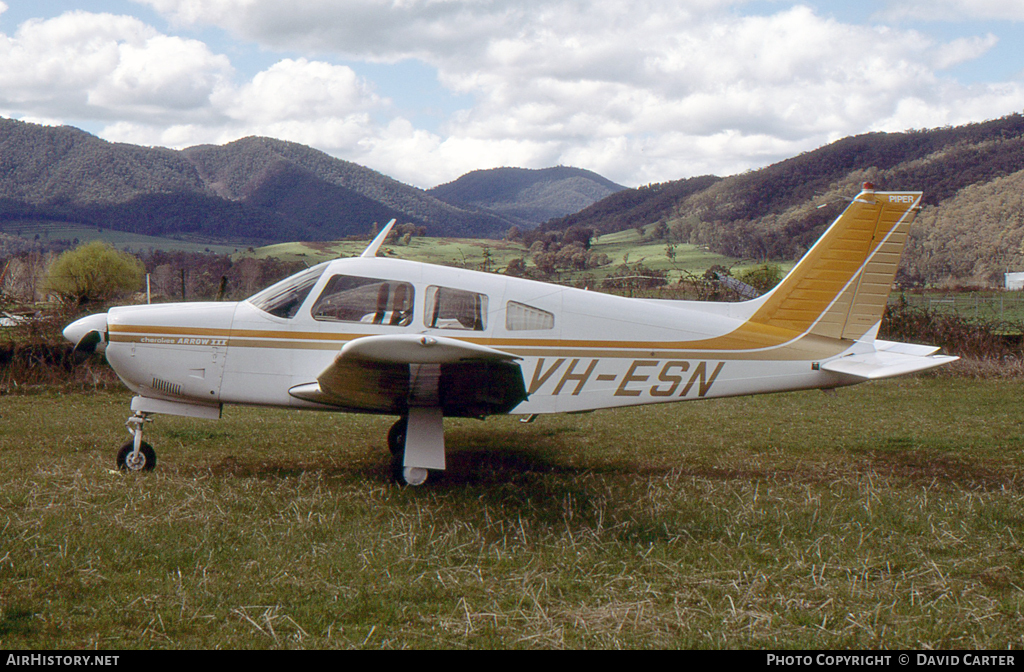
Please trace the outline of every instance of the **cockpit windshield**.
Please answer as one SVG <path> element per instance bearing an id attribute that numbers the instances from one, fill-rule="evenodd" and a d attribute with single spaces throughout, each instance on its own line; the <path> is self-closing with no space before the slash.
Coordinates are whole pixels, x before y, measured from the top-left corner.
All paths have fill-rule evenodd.
<path id="1" fill-rule="evenodd" d="M 288 319 L 293 318 L 312 289 L 326 269 L 326 263 L 313 267 L 281 281 L 265 289 L 249 298 L 248 302 L 260 309 L 274 316 Z"/>

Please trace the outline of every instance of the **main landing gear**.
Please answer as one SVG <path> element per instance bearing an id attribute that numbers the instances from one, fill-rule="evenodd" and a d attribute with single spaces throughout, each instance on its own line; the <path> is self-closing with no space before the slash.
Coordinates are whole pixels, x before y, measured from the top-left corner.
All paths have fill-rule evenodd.
<path id="1" fill-rule="evenodd" d="M 405 450 L 408 427 L 408 417 L 404 416 L 393 424 L 388 433 L 388 448 L 392 455 L 391 466 L 391 477 L 394 482 L 400 485 L 417 486 L 423 485 L 428 480 L 430 473 L 427 469 L 420 467 L 405 467 Z"/>
<path id="2" fill-rule="evenodd" d="M 425 484 L 432 473 L 445 469 L 443 426 L 443 414 L 440 408 L 425 408 L 413 407 L 392 426 L 388 434 L 388 446 L 392 455 L 391 466 L 392 480 L 400 485 L 419 486 Z"/>
<path id="3" fill-rule="evenodd" d="M 126 422 L 126 427 L 132 439 L 122 445 L 117 454 L 116 461 L 117 468 L 122 471 L 152 471 L 156 465 L 156 454 L 151 445 L 142 440 L 144 423 L 153 421 L 147 413 L 137 412 Z"/>

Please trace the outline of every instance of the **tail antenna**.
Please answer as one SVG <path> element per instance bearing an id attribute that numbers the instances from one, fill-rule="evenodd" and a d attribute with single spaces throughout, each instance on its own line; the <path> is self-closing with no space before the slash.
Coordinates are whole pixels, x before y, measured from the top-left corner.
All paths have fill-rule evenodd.
<path id="1" fill-rule="evenodd" d="M 392 219 L 374 239 L 366 249 L 362 253 L 359 257 L 366 258 L 371 258 L 376 257 L 379 249 L 389 234 L 392 228 L 396 223 L 397 219 Z"/>

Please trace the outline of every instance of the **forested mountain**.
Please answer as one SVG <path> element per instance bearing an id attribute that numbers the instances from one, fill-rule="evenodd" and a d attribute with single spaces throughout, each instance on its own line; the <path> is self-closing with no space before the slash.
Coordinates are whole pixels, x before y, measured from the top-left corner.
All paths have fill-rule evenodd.
<path id="1" fill-rule="evenodd" d="M 0 118 L 0 221 L 35 219 L 75 222 L 152 235 L 196 234 L 206 237 L 265 242 L 293 240 L 335 239 L 368 232 L 373 223 L 391 219 L 426 227 L 427 234 L 478 237 L 501 237 L 513 223 L 493 214 L 456 207 L 374 171 L 298 144 L 263 138 L 247 138 L 222 146 L 200 146 L 181 151 L 110 143 L 70 127 L 52 128 Z"/>
<path id="2" fill-rule="evenodd" d="M 532 228 L 551 219 L 572 214 L 625 188 L 593 172 L 569 167 L 559 166 L 552 168 L 537 170 L 514 168 L 503 168 L 473 171 L 452 182 L 431 189 L 427 192 L 445 202 L 462 207 L 468 207 L 496 213 L 524 228 Z"/>
<path id="3" fill-rule="evenodd" d="M 959 127 L 900 133 L 874 133 L 848 138 L 768 167 L 727 178 L 706 176 L 626 190 L 592 173 L 563 167 L 544 170 L 502 169 L 475 172 L 427 192 L 302 145 L 265 138 L 250 137 L 222 146 L 199 146 L 180 151 L 110 143 L 74 128 L 41 126 L 0 118 L 0 223 L 23 220 L 57 220 L 161 236 L 197 235 L 234 241 L 326 240 L 367 233 L 373 223 L 392 219 L 425 227 L 429 236 L 500 237 L 514 224 L 525 230 L 554 213 L 560 216 L 541 225 L 533 236 L 563 231 L 604 233 L 658 223 L 666 224 L 652 229 L 676 242 L 691 242 L 729 256 L 761 260 L 798 258 L 868 180 L 880 189 L 924 191 L 925 207 L 912 231 L 900 275 L 915 281 L 997 284 L 1003 272 L 1024 270 L 1024 116 L 1017 114 L 993 121 Z M 563 215 L 604 195 L 580 212 Z"/>
<path id="4" fill-rule="evenodd" d="M 848 138 L 763 169 L 727 178 L 696 178 L 620 192 L 578 213 L 543 225 L 541 231 L 564 231 L 570 227 L 589 228 L 599 234 L 662 221 L 680 242 L 691 242 L 730 256 L 758 259 L 796 259 L 820 236 L 867 180 L 881 189 L 923 191 L 925 208 L 915 224 L 902 267 L 903 275 L 923 281 L 998 284 L 1005 270 L 1024 270 L 1021 248 L 1024 237 L 1024 116 L 1017 114 L 993 121 L 959 127 L 901 133 L 875 133 Z"/>
<path id="5" fill-rule="evenodd" d="M 335 232 L 339 226 L 352 226 L 350 233 L 364 233 L 372 221 L 384 222 L 395 216 L 401 222 L 426 226 L 430 235 L 477 237 L 501 237 L 512 223 L 490 213 L 466 210 L 440 201 L 423 190 L 404 184 L 370 169 L 338 159 L 304 145 L 266 138 L 248 137 L 223 146 L 203 146 L 186 149 L 182 152 L 196 167 L 205 182 L 222 197 L 283 213 L 301 222 L 308 233 L 305 239 L 339 238 Z"/>

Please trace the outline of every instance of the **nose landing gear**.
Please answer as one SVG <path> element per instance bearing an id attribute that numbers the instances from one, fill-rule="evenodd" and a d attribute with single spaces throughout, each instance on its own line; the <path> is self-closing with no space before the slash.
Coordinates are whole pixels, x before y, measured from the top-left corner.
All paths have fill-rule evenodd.
<path id="1" fill-rule="evenodd" d="M 147 413 L 137 412 L 126 421 L 126 427 L 132 439 L 121 446 L 117 454 L 116 461 L 117 468 L 122 471 L 152 471 L 156 465 L 156 455 L 153 447 L 142 439 L 144 423 L 153 421 Z"/>
<path id="2" fill-rule="evenodd" d="M 124 471 L 152 471 L 156 465 L 156 454 L 151 445 L 142 440 L 144 425 L 152 420 L 151 416 L 155 414 L 164 414 L 207 419 L 219 419 L 221 415 L 221 406 L 179 402 L 135 396 L 130 407 L 134 414 L 127 420 L 126 425 L 131 440 L 122 445 L 117 455 L 116 464 L 118 469 Z"/>

